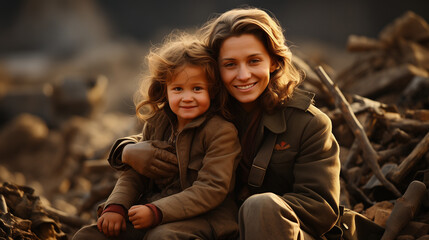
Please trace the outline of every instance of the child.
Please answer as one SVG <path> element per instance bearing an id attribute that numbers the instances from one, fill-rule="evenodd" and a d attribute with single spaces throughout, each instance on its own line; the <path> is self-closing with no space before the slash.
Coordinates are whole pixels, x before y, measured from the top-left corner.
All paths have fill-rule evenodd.
<path id="1" fill-rule="evenodd" d="M 141 141 L 153 141 L 153 144 L 170 145 L 177 155 L 179 172 L 173 179 L 154 180 L 140 175 L 133 169 L 125 170 L 119 178 L 113 191 L 106 202 L 104 210 L 95 225 L 86 227 L 77 232 L 73 239 L 105 239 L 110 236 L 125 239 L 221 239 L 227 236 L 238 236 L 238 227 L 236 221 L 237 211 L 231 195 L 235 179 L 234 173 L 240 157 L 240 145 L 235 127 L 218 115 L 226 115 L 221 106 L 221 101 L 226 95 L 223 91 L 221 83 L 217 76 L 217 64 L 210 56 L 208 49 L 197 39 L 188 35 L 183 34 L 169 39 L 162 47 L 151 52 L 148 57 L 150 74 L 149 78 L 150 82 L 146 98 L 137 104 L 137 116 L 145 121 Z M 142 90 L 148 83 L 142 82 Z"/>

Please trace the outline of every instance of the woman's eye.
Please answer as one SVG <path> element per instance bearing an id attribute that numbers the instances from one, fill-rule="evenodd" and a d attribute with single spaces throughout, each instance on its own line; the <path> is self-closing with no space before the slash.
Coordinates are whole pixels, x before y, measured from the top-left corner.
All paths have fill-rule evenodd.
<path id="1" fill-rule="evenodd" d="M 227 68 L 235 66 L 235 64 L 231 62 L 229 63 L 225 63 L 223 66 Z"/>
<path id="2" fill-rule="evenodd" d="M 262 60 L 258 59 L 252 59 L 249 61 L 251 64 L 255 64 L 260 62 Z"/>

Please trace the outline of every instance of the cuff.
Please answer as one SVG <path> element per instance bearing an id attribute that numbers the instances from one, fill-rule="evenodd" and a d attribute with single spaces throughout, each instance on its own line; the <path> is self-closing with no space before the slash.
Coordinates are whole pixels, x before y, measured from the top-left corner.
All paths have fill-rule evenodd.
<path id="1" fill-rule="evenodd" d="M 130 139 L 125 138 L 117 140 L 111 148 L 108 157 L 108 161 L 111 167 L 115 168 L 114 169 L 123 171 L 128 169 L 128 165 L 122 163 L 122 153 L 125 146 L 129 144 L 135 144 L 136 142 Z"/>
<path id="2" fill-rule="evenodd" d="M 112 205 L 108 205 L 103 211 L 100 216 L 102 215 L 106 212 L 114 212 L 120 214 L 125 218 L 123 219 L 127 219 L 126 209 L 121 205 L 117 204 L 110 204 Z"/>
<path id="3" fill-rule="evenodd" d="M 154 227 L 160 224 L 162 220 L 163 214 L 162 216 L 162 212 L 154 205 L 152 204 L 145 204 L 145 206 L 149 207 L 152 211 L 154 214 L 154 221 L 152 225 L 150 226 L 153 227 Z"/>

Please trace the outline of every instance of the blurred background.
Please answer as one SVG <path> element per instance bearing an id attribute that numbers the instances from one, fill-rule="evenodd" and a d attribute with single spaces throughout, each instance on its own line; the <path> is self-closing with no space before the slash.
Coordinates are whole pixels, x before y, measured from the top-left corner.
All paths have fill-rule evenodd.
<path id="1" fill-rule="evenodd" d="M 122 105 L 130 102 L 129 96 L 118 100 L 119 95 L 124 91 L 133 91 L 136 86 L 134 77 L 140 72 L 144 56 L 148 47 L 161 41 L 164 36 L 174 29 L 196 29 L 213 16 L 235 7 L 244 6 L 254 6 L 268 10 L 276 16 L 284 28 L 287 39 L 293 50 L 311 58 L 319 58 L 339 70 L 348 64 L 350 56 L 345 53 L 348 36 L 352 34 L 376 38 L 381 29 L 408 10 L 413 11 L 427 20 L 429 13 L 429 2 L 424 0 L 394 1 L 344 1 L 340 0 L 324 1 L 311 0 L 293 1 L 255 0 L 251 1 L 239 0 L 200 1 L 194 0 L 174 1 L 170 0 L 166 1 L 63 0 L 59 1 L 47 0 L 34 1 L 18 0 L 3 2 L 0 13 L 0 72 L 11 81 L 50 82 L 66 76 L 79 74 L 88 75 L 103 74 L 109 81 L 109 90 L 113 85 L 115 92 L 109 94 L 107 98 L 109 108 L 132 113 L 132 107 Z M 7 117 L 1 116 L 2 121 Z"/>
<path id="2" fill-rule="evenodd" d="M 86 221 L 95 220 L 95 204 L 109 194 L 117 176 L 106 164 L 107 153 L 115 139 L 140 132 L 140 125 L 134 117 L 133 94 L 138 87 L 140 75 L 145 71 L 144 58 L 151 46 L 160 43 L 165 35 L 176 29 L 195 30 L 212 17 L 227 10 L 242 6 L 255 6 L 272 12 L 282 24 L 289 44 L 296 55 L 305 60 L 322 64 L 334 75 L 346 68 L 352 63 L 355 56 L 346 50 L 349 35 L 358 35 L 376 39 L 383 28 L 408 11 L 412 11 L 424 19 L 429 20 L 429 0 L 356 1 L 340 0 L 323 1 L 313 0 L 290 1 L 284 0 L 182 0 L 147 1 L 127 0 L 120 1 L 108 0 L 15 0 L 3 1 L 0 10 L 0 181 L 29 186 L 41 197 L 45 205 L 50 205 L 70 215 L 77 215 Z M 62 229 L 70 235 L 80 226 L 80 222 L 74 225 L 75 229 Z"/>

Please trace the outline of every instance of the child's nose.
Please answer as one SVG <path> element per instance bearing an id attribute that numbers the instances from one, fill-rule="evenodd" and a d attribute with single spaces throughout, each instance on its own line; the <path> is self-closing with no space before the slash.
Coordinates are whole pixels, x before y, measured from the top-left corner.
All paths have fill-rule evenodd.
<path id="1" fill-rule="evenodd" d="M 182 101 L 192 101 L 193 99 L 193 94 L 190 92 L 187 91 L 183 93 L 182 97 Z"/>

